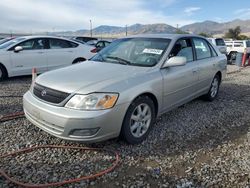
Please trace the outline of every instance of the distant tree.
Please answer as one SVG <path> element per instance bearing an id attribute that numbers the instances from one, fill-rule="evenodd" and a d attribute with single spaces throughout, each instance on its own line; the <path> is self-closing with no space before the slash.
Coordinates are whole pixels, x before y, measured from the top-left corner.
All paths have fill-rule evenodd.
<path id="1" fill-rule="evenodd" d="M 240 26 L 237 26 L 237 27 L 229 29 L 227 33 L 225 34 L 225 38 L 231 38 L 235 40 L 235 39 L 239 39 L 241 31 L 241 30 Z"/>
<path id="2" fill-rule="evenodd" d="M 204 32 L 200 32 L 202 33 L 199 33 L 199 35 L 207 38 L 212 37 L 212 35 Z"/>
<path id="3" fill-rule="evenodd" d="M 248 40 L 250 38 L 248 36 L 244 35 L 239 35 L 238 39 L 241 40 Z"/>
<path id="4" fill-rule="evenodd" d="M 176 34 L 189 34 L 189 33 L 184 31 L 180 29 L 176 29 Z"/>

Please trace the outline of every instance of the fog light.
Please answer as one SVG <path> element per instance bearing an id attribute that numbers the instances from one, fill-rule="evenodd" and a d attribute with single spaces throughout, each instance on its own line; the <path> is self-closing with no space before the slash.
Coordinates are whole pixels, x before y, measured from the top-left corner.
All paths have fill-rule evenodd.
<path id="1" fill-rule="evenodd" d="M 77 137 L 90 136 L 94 135 L 98 132 L 99 128 L 94 128 L 90 129 L 75 129 L 70 132 L 70 136 L 73 137 Z"/>

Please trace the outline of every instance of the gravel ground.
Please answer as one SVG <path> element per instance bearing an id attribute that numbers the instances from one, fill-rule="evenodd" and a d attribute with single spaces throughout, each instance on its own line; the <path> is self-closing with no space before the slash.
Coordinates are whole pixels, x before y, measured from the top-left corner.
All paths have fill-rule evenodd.
<path id="1" fill-rule="evenodd" d="M 175 187 L 179 188 L 198 187 L 250 187 L 250 109 L 250 68 L 246 68 L 238 72 L 228 74 L 221 87 L 219 97 L 213 102 L 205 102 L 200 99 L 195 100 L 170 112 L 163 115 L 158 119 L 147 140 L 139 145 L 132 146 L 116 139 L 96 144 L 83 144 L 64 141 L 51 136 L 35 127 L 23 118 L 0 124 L 0 150 L 1 154 L 36 145 L 51 144 L 59 144 L 77 146 L 98 147 L 118 151 L 121 157 L 121 161 L 118 167 L 112 172 L 94 180 L 86 181 L 67 185 L 63 187 L 130 187 Z M 17 179 L 24 182 L 37 183 L 55 182 L 92 173 L 101 170 L 110 165 L 115 156 L 105 152 L 83 152 L 75 150 L 44 149 L 12 158 L 5 158 L 0 161 L 0 167 Z M 0 83 L 0 95 L 22 95 L 29 87 L 31 81 L 30 77 L 18 77 Z M 0 115 L 22 110 L 22 99 L 17 97 L 10 98 L 0 97 Z M 4 179 L 0 177 L 0 187 L 17 187 Z M 229 65 L 229 71 L 235 68 Z"/>

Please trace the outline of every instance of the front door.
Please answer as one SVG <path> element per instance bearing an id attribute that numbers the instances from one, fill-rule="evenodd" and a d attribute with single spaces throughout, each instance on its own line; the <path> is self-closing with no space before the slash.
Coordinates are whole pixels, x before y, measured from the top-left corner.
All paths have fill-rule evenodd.
<path id="1" fill-rule="evenodd" d="M 169 56 L 169 58 L 176 56 L 183 56 L 187 58 L 187 64 L 183 66 L 179 66 L 166 68 L 161 70 L 163 76 L 164 82 L 163 80 L 164 86 L 164 111 L 174 108 L 182 104 L 191 99 L 195 96 L 197 88 L 198 76 L 198 65 L 194 58 L 193 46 L 191 39 L 185 38 L 177 41 L 172 50 Z"/>
<path id="2" fill-rule="evenodd" d="M 38 73 L 41 73 L 47 71 L 47 58 L 45 46 L 45 40 L 41 38 L 38 38 L 34 39 L 30 39 L 22 42 L 16 45 L 10 52 L 10 56 L 13 67 L 13 71 L 15 75 L 27 75 L 32 73 L 32 68 L 36 68 Z M 16 46 L 20 46 L 24 49 L 21 51 L 17 52 L 13 51 Z"/>

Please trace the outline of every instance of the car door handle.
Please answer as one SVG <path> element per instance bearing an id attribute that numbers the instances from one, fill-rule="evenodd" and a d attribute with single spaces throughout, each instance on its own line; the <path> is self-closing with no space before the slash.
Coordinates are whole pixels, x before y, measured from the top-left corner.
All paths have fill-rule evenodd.
<path id="1" fill-rule="evenodd" d="M 73 51 L 68 51 L 69 53 L 73 53 Z"/>
<path id="2" fill-rule="evenodd" d="M 39 54 L 43 54 L 45 52 L 36 52 Z"/>
<path id="3" fill-rule="evenodd" d="M 196 68 L 192 69 L 193 74 L 194 73 L 196 73 L 200 70 L 197 68 Z"/>

